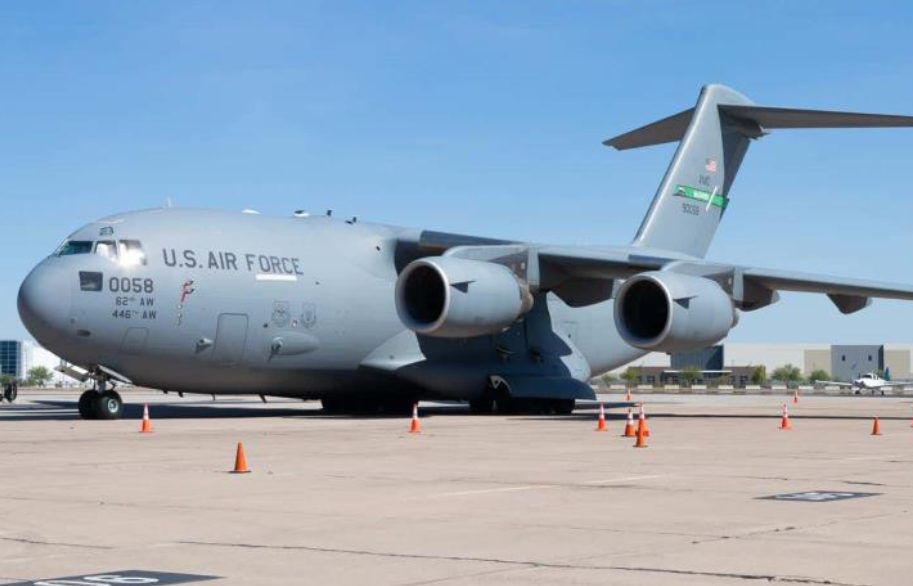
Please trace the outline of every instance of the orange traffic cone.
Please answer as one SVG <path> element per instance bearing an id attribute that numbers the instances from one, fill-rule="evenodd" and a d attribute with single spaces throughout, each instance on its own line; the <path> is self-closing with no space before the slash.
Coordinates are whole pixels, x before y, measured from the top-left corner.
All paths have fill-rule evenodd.
<path id="1" fill-rule="evenodd" d="M 230 472 L 236 474 L 243 474 L 252 472 L 247 467 L 246 459 L 243 447 L 243 445 L 240 441 L 237 446 L 235 462 L 234 469 Z"/>
<path id="2" fill-rule="evenodd" d="M 643 417 L 643 412 L 641 412 L 641 416 L 637 430 L 636 437 L 636 441 L 634 445 L 635 448 L 646 448 L 647 446 L 645 437 L 646 438 L 648 434 L 646 427 L 645 420 Z"/>
<path id="3" fill-rule="evenodd" d="M 626 424 L 624 430 L 623 437 L 636 437 L 635 427 L 633 421 L 633 413 L 631 408 L 629 408 L 628 411 Z"/>
<path id="4" fill-rule="evenodd" d="M 786 404 L 784 404 L 782 410 L 781 420 L 780 427 L 781 430 L 787 430 L 791 429 L 791 425 Z"/>
<path id="5" fill-rule="evenodd" d="M 148 404 L 144 404 L 143 417 L 141 426 L 140 433 L 151 433 L 153 431 L 149 414 Z"/>
<path id="6" fill-rule="evenodd" d="M 638 427 L 638 432 L 642 426 L 644 433 L 645 437 L 650 437 L 650 432 L 646 420 L 644 406 L 641 402 L 640 407 Z"/>
<path id="7" fill-rule="evenodd" d="M 876 416 L 873 421 L 873 426 L 872 430 L 871 435 L 882 435 L 880 429 L 880 422 L 878 417 Z"/>
<path id="8" fill-rule="evenodd" d="M 795 390 L 794 393 L 793 400 L 793 404 L 797 404 L 798 402 L 798 390 Z"/>
<path id="9" fill-rule="evenodd" d="M 413 410 L 409 433 L 414 434 L 420 433 L 421 429 L 420 422 L 418 416 L 418 405 L 416 402 L 413 407 Z"/>
<path id="10" fill-rule="evenodd" d="M 633 400 L 631 391 L 628 388 L 626 395 L 626 400 L 627 402 L 631 402 Z"/>
<path id="11" fill-rule="evenodd" d="M 607 427 L 606 422 L 604 408 L 603 404 L 600 404 L 600 408 L 598 420 L 598 424 L 596 430 L 599 432 L 603 432 L 607 431 Z"/>

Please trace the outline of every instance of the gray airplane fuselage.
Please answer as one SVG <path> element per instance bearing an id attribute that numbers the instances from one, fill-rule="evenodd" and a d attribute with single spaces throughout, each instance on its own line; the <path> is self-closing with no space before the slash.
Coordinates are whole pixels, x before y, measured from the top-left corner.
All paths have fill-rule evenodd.
<path id="1" fill-rule="evenodd" d="M 553 294 L 537 294 L 533 308 L 524 318 L 499 334 L 459 339 L 441 339 L 418 335 L 404 326 L 396 311 L 394 291 L 399 270 L 406 262 L 428 254 L 402 244 L 418 240 L 419 231 L 319 216 L 280 218 L 255 214 L 169 208 L 119 214 L 84 226 L 68 237 L 69 247 L 43 260 L 24 281 L 19 294 L 20 315 L 35 339 L 67 361 L 91 370 L 103 367 L 140 385 L 166 390 L 209 393 L 249 393 L 320 398 L 347 393 L 395 393 L 468 399 L 480 395 L 491 375 L 565 377 L 583 381 L 645 354 L 622 341 L 614 324 L 612 300 L 572 309 Z"/>
<path id="2" fill-rule="evenodd" d="M 328 411 L 386 401 L 397 409 L 423 396 L 468 399 L 474 412 L 571 412 L 576 399 L 596 399 L 587 379 L 651 352 L 691 352 L 720 342 L 738 322 L 739 311 L 758 311 L 778 301 L 780 290 L 825 294 L 843 315 L 862 311 L 876 298 L 913 301 L 913 285 L 715 262 L 704 259 L 725 213 L 728 218 L 734 181 L 751 143 L 779 128 L 913 127 L 913 117 L 759 106 L 734 89 L 712 83 L 702 88 L 694 107 L 609 139 L 605 144 L 621 150 L 678 141 L 677 148 L 633 240 L 627 247 L 567 246 L 516 242 L 315 217 L 274 218 L 256 214 L 177 209 L 150 210 L 112 216 L 81 228 L 33 270 L 20 287 L 18 303 L 22 321 L 39 342 L 68 361 L 86 369 L 99 388 L 82 394 L 78 407 L 83 418 L 120 417 L 122 401 L 106 384 L 116 379 L 166 390 L 207 393 L 252 393 L 322 399 Z"/>

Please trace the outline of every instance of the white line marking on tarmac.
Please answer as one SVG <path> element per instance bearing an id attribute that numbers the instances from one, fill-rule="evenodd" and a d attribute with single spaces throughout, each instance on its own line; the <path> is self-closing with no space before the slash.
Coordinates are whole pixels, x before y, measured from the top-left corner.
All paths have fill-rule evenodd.
<path id="1" fill-rule="evenodd" d="M 529 490 L 538 489 L 546 489 L 557 488 L 557 485 L 530 485 L 526 486 L 504 487 L 489 489 L 483 489 L 457 492 L 443 493 L 436 496 L 443 497 L 466 496 L 481 494 Z"/>
<path id="2" fill-rule="evenodd" d="M 628 477 L 604 480 L 597 480 L 584 482 L 585 485 L 598 485 L 620 483 L 659 478 L 665 475 L 641 475 L 639 476 L 632 476 Z"/>
<path id="3" fill-rule="evenodd" d="M 568 485 L 560 484 L 543 484 L 541 485 L 531 485 L 503 487 L 444 493 L 437 495 L 439 497 L 452 497 L 469 496 L 483 494 L 489 494 L 533 490 L 541 490 L 568 487 Z M 582 486 L 596 486 L 609 484 L 622 483 L 659 478 L 664 475 L 640 475 L 619 478 L 587 481 L 578 484 Z"/>
<path id="4" fill-rule="evenodd" d="M 860 461 L 881 460 L 887 458 L 898 458 L 903 456 L 903 454 L 879 454 L 877 455 L 852 457 L 848 458 L 844 458 L 845 461 Z"/>

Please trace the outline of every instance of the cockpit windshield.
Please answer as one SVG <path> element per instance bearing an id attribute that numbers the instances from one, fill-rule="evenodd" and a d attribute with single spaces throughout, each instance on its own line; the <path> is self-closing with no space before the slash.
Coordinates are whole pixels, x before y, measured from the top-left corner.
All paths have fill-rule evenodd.
<path id="1" fill-rule="evenodd" d="M 55 252 L 55 256 L 64 256 L 93 253 L 127 267 L 146 264 L 146 256 L 140 240 L 117 240 L 111 239 L 94 241 L 86 240 L 68 240 L 62 243 Z"/>
<path id="2" fill-rule="evenodd" d="M 118 240 L 118 247 L 120 258 L 120 262 L 125 266 L 134 266 L 142 264 L 146 265 L 146 257 L 141 242 L 137 240 Z"/>
<path id="3" fill-rule="evenodd" d="M 63 256 L 79 254 L 86 254 L 92 252 L 93 241 L 89 241 L 67 240 L 59 246 L 56 252 L 56 256 Z"/>
<path id="4" fill-rule="evenodd" d="M 95 254 L 113 260 L 117 260 L 117 249 L 114 240 L 103 240 L 95 243 Z"/>

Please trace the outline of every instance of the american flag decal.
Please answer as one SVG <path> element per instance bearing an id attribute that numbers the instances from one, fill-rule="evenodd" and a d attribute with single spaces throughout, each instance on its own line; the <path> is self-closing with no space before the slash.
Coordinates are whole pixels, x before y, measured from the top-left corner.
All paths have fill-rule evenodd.
<path id="1" fill-rule="evenodd" d="M 717 164 L 716 159 L 711 157 L 706 159 L 705 166 L 705 170 L 710 173 L 713 174 L 717 172 Z"/>

